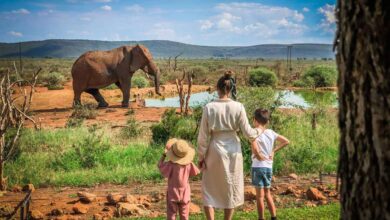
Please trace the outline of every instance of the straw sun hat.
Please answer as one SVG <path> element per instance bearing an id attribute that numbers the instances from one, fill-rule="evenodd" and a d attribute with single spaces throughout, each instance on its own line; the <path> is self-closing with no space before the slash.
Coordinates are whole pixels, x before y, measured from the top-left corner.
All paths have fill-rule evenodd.
<path id="1" fill-rule="evenodd" d="M 195 150 L 189 145 L 189 143 L 183 140 L 177 139 L 172 139 L 167 142 L 171 144 L 171 148 L 169 150 L 166 154 L 168 159 L 174 163 L 176 163 L 182 165 L 186 165 L 191 163 L 193 159 L 195 154 Z"/>

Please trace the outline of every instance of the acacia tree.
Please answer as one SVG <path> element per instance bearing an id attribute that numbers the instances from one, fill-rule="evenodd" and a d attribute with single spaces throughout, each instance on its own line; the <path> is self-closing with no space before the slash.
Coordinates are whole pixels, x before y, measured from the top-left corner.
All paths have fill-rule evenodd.
<path id="1" fill-rule="evenodd" d="M 339 0 L 336 9 L 336 15 L 338 22 L 335 45 L 337 52 L 336 56 L 340 75 L 338 83 L 340 100 L 339 123 L 341 134 L 339 168 L 338 172 L 341 179 L 341 219 L 390 219 L 390 77 L 390 2 L 386 0 L 357 0 L 353 1 Z"/>
<path id="2" fill-rule="evenodd" d="M 10 159 L 15 152 L 20 132 L 26 119 L 32 121 L 36 125 L 35 121 L 27 115 L 32 101 L 32 97 L 37 80 L 38 75 L 41 69 L 40 69 L 33 75 L 33 79 L 31 82 L 27 81 L 19 81 L 11 82 L 9 71 L 0 74 L 0 190 L 6 190 L 6 181 L 3 176 L 4 166 L 5 162 Z M 28 84 L 30 87 L 28 93 L 26 90 L 21 84 Z"/>

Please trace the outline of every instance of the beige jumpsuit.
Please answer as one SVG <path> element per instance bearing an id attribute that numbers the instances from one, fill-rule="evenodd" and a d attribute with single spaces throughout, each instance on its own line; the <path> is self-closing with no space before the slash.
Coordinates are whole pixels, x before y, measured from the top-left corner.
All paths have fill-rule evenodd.
<path id="1" fill-rule="evenodd" d="M 243 159 L 240 141 L 236 131 L 240 130 L 249 139 L 255 139 L 258 135 L 258 131 L 250 127 L 244 106 L 240 103 L 229 99 L 219 99 L 208 104 L 204 107 L 200 127 L 198 138 L 198 153 L 200 159 L 205 158 L 206 168 L 203 172 L 202 177 L 202 193 L 204 206 L 227 209 L 239 206 L 244 203 L 244 187 L 243 164 Z"/>

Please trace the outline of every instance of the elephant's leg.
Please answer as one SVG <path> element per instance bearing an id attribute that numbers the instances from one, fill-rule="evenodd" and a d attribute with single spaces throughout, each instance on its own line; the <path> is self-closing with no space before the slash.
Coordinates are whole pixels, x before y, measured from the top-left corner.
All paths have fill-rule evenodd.
<path id="1" fill-rule="evenodd" d="M 123 107 L 127 107 L 129 106 L 130 92 L 131 84 L 131 80 L 127 79 L 124 79 L 119 81 L 120 87 L 123 94 L 122 108 Z"/>
<path id="2" fill-rule="evenodd" d="M 100 94 L 99 89 L 87 89 L 86 92 L 92 95 L 93 95 L 93 96 L 98 103 L 98 107 L 101 108 L 103 108 L 108 107 L 108 103 L 104 100 L 103 96 Z"/>
<path id="3" fill-rule="evenodd" d="M 76 90 L 74 90 L 74 94 L 73 107 L 78 106 L 82 105 L 81 104 L 81 97 L 82 91 Z"/>

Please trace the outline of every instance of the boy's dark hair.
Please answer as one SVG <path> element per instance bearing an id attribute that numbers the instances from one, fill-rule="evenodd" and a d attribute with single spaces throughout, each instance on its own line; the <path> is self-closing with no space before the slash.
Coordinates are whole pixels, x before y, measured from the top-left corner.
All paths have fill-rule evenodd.
<path id="1" fill-rule="evenodd" d="M 261 108 L 259 108 L 255 110 L 254 117 L 257 122 L 263 125 L 267 123 L 268 123 L 270 117 L 270 113 L 269 110 Z"/>

